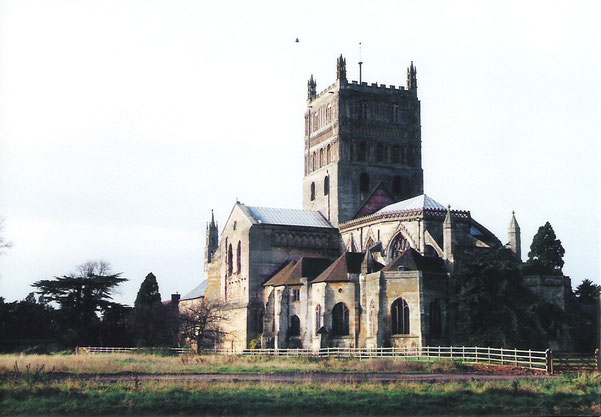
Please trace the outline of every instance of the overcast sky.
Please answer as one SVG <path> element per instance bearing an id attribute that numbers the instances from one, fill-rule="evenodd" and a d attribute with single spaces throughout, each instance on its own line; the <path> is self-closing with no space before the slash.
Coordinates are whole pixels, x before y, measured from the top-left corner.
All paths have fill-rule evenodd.
<path id="1" fill-rule="evenodd" d="M 0 216 L 5 217 L 4 235 L 15 244 L 0 260 L 0 295 L 10 301 L 26 297 L 34 281 L 68 273 L 85 261 L 104 259 L 131 281 L 122 286 L 116 300 L 132 305 L 143 278 L 151 271 L 157 276 L 164 300 L 176 291 L 185 294 L 202 280 L 205 227 L 212 207 L 222 226 L 237 198 L 247 205 L 302 208 L 303 143 L 306 79 L 314 73 L 320 90 L 335 81 L 336 57 L 342 53 L 347 59 L 349 79 L 358 79 L 358 43 L 362 41 L 363 81 L 404 85 L 406 68 L 412 59 L 417 66 L 422 129 L 425 192 L 443 204 L 470 211 L 473 217 L 505 242 L 512 209 L 522 229 L 523 259 L 538 227 L 549 220 L 566 250 L 564 271 L 576 286 L 584 277 L 600 282 L 600 8 L 597 1 L 419 1 L 361 2 L 343 1 L 251 2 L 151 0 L 52 1 L 0 0 Z"/>

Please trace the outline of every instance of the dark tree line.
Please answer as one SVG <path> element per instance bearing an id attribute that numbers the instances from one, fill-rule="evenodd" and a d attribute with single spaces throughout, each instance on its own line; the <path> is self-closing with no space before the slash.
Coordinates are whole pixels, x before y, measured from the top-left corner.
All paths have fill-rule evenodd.
<path id="1" fill-rule="evenodd" d="M 156 278 L 150 273 L 143 282 L 133 308 L 113 301 L 112 294 L 116 287 L 127 280 L 118 273 L 111 273 L 109 264 L 104 262 L 89 262 L 78 267 L 77 272 L 52 279 L 36 281 L 32 286 L 37 289 L 38 299 L 33 292 L 22 301 L 7 303 L 0 297 L 0 351 L 23 351 L 42 352 L 90 345 L 103 346 L 147 346 L 151 347 L 172 346 L 177 343 L 178 329 L 177 306 L 162 304 Z"/>

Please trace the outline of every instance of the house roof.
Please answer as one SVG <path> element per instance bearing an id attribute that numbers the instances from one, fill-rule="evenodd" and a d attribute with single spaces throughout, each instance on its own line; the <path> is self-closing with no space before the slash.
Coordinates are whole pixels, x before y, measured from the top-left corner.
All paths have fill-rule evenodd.
<path id="1" fill-rule="evenodd" d="M 180 301 L 196 299 L 199 298 L 204 297 L 208 286 L 208 280 L 205 280 L 202 282 L 196 287 L 188 293 L 182 297 L 181 297 Z"/>
<path id="2" fill-rule="evenodd" d="M 437 257 L 423 256 L 413 248 L 409 247 L 386 266 L 383 269 L 383 271 L 404 271 L 402 270 L 412 271 L 416 270 L 430 272 L 446 272 L 442 258 Z"/>
<path id="3" fill-rule="evenodd" d="M 314 280 L 311 283 L 326 282 L 346 282 L 350 280 L 348 274 L 357 273 L 361 272 L 361 265 L 365 255 L 364 253 L 345 252 Z"/>
<path id="4" fill-rule="evenodd" d="M 300 278 L 308 278 L 309 282 L 314 279 L 328 267 L 332 262 L 332 260 L 327 258 L 315 258 L 303 257 L 296 261 L 289 261 L 283 268 L 264 284 L 265 286 L 296 285 L 301 285 Z"/>
<path id="5" fill-rule="evenodd" d="M 376 212 L 377 213 L 385 213 L 401 211 L 414 210 L 424 209 L 435 210 L 447 210 L 447 208 L 443 205 L 425 194 L 424 194 L 386 206 Z"/>
<path id="6" fill-rule="evenodd" d="M 328 228 L 334 228 L 321 212 L 317 211 L 294 209 L 288 209 L 261 207 L 256 207 L 240 205 L 246 211 L 253 223 L 258 224 L 283 225 Z"/>

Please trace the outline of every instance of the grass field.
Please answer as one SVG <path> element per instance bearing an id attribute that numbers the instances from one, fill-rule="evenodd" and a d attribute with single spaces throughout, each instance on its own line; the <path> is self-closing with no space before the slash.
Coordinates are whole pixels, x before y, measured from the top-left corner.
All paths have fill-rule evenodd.
<path id="1" fill-rule="evenodd" d="M 86 355 L 0 355 L 0 375 L 13 373 L 34 372 L 43 373 L 52 372 L 85 374 L 149 373 L 153 374 L 176 373 L 184 374 L 201 373 L 247 373 L 288 372 L 347 372 L 354 373 L 377 372 L 432 373 L 465 372 L 471 370 L 471 366 L 448 360 L 439 360 L 428 362 L 406 361 L 402 359 L 388 359 L 384 358 L 367 360 L 337 358 L 299 357 L 237 356 L 191 356 L 171 357 L 143 354 L 90 354 Z"/>
<path id="2" fill-rule="evenodd" d="M 151 382 L 103 383 L 71 380 L 61 381 L 36 381 L 4 378 L 0 386 L 0 415 L 264 415 L 509 415 L 599 415 L 601 393 L 598 376 L 580 375 L 549 380 L 500 382 L 413 383 L 374 384 L 325 384 L 203 383 L 185 382 L 179 383 Z"/>

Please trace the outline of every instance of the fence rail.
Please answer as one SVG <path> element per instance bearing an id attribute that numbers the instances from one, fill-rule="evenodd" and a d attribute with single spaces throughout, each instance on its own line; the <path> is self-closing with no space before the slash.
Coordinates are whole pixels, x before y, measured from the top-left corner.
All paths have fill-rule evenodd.
<path id="1" fill-rule="evenodd" d="M 484 364 L 519 367 L 528 369 L 545 371 L 550 374 L 556 372 L 601 371 L 599 349 L 593 354 L 555 354 L 550 350 L 543 351 L 481 347 L 453 346 L 449 347 L 437 346 L 426 346 L 411 348 L 345 348 L 341 347 L 323 348 L 318 350 L 304 349 L 246 349 L 242 350 L 222 349 L 215 349 L 205 350 L 205 354 L 238 355 L 286 356 L 310 356 L 356 358 L 361 360 L 376 358 L 394 358 L 410 360 L 426 361 L 440 359 L 450 359 L 472 364 Z M 88 347 L 76 347 L 76 354 L 129 353 L 157 353 L 177 355 L 185 355 L 195 352 L 189 348 L 148 348 L 114 347 Z"/>

